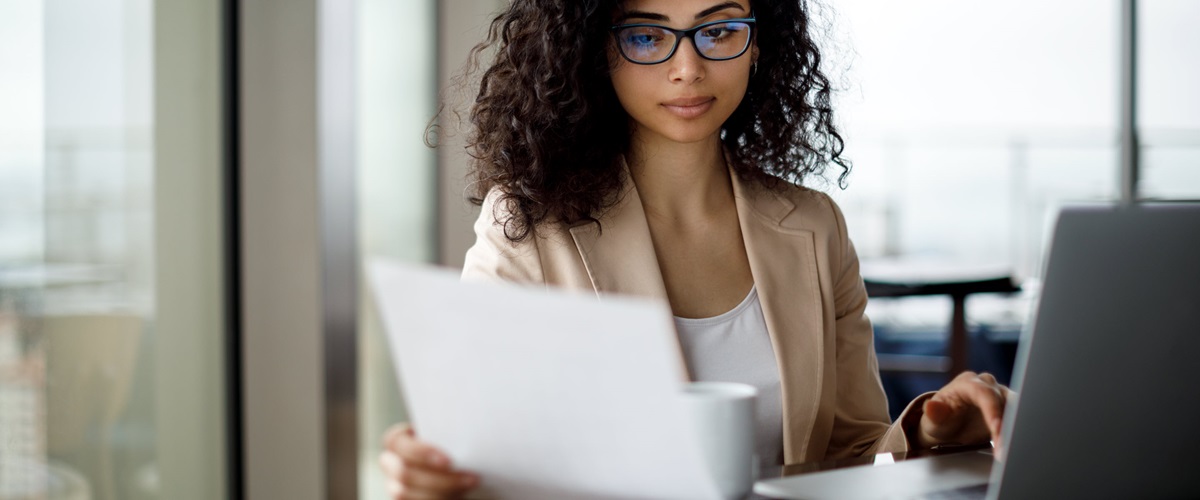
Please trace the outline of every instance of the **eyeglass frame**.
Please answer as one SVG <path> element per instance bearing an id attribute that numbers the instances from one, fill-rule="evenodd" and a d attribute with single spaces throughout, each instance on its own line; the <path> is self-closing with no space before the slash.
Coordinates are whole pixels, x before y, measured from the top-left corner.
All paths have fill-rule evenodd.
<path id="1" fill-rule="evenodd" d="M 750 17 L 718 20 L 702 23 L 691 28 L 682 30 L 676 29 L 661 25 L 649 23 L 638 23 L 615 25 L 611 26 L 610 30 L 616 42 L 618 51 L 630 63 L 642 65 L 652 65 L 664 63 L 672 58 L 677 51 L 683 39 L 690 39 L 697 55 L 706 60 L 715 61 L 725 61 L 735 59 L 745 54 L 752 44 L 756 29 L 756 19 L 752 13 Z M 617 33 L 622 29 L 644 27 L 658 28 L 676 35 L 675 42 L 671 50 L 663 59 L 652 62 L 643 62 L 634 60 L 626 54 Z M 748 24 L 750 31 L 750 35 L 741 51 L 735 55 L 723 58 L 714 58 L 704 55 L 695 42 L 695 34 L 707 27 L 715 25 L 734 22 Z"/>

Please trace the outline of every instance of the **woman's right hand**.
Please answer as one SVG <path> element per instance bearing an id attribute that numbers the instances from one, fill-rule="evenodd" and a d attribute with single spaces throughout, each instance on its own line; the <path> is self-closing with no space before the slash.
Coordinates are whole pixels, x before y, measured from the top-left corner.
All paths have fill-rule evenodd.
<path id="1" fill-rule="evenodd" d="M 394 500 L 459 498 L 480 483 L 478 476 L 469 472 L 454 470 L 447 455 L 433 446 L 417 439 L 411 426 L 407 424 L 396 424 L 388 429 L 384 437 L 384 450 L 380 456 L 379 461 L 387 479 L 387 491 Z"/>

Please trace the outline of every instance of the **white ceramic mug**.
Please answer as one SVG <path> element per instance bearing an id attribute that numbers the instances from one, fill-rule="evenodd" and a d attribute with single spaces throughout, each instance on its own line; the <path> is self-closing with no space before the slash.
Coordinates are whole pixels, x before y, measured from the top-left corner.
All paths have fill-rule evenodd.
<path id="1" fill-rule="evenodd" d="M 755 450 L 755 404 L 757 389 L 747 384 L 724 382 L 693 382 L 684 387 L 683 400 L 698 436 L 698 442 L 711 476 L 723 498 L 740 498 L 750 492 L 757 473 Z"/>

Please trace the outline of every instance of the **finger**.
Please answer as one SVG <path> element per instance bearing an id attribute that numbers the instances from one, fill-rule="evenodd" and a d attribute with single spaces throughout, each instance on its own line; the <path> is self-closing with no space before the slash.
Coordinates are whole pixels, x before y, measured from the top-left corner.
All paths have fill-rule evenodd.
<path id="1" fill-rule="evenodd" d="M 382 444 L 384 450 L 395 450 L 398 443 L 402 439 L 415 437 L 415 433 L 409 423 L 400 423 L 391 426 L 385 431 Z"/>
<path id="2" fill-rule="evenodd" d="M 968 370 L 961 372 L 956 376 L 952 382 L 956 380 L 970 380 L 978 377 L 978 373 Z"/>
<path id="3" fill-rule="evenodd" d="M 396 500 L 402 497 L 403 491 L 403 486 L 397 481 L 388 479 L 385 486 L 387 494 L 390 499 Z"/>
<path id="4" fill-rule="evenodd" d="M 964 371 L 955 377 L 933 395 L 932 399 L 940 401 L 948 405 L 956 411 L 961 409 L 965 406 L 969 406 L 961 393 L 958 389 L 963 386 L 968 385 L 978 380 L 978 375 L 970 371 Z"/>
<path id="5" fill-rule="evenodd" d="M 997 384 L 990 384 L 980 379 L 976 379 L 975 383 L 967 385 L 966 395 L 973 404 L 980 412 L 994 440 L 998 439 L 1005 402 L 1004 392 Z"/>
<path id="6" fill-rule="evenodd" d="M 980 389 L 985 389 L 990 386 L 985 382 L 990 376 L 983 377 L 967 370 L 957 376 L 926 402 L 920 428 L 922 436 L 930 442 L 942 444 L 979 442 L 995 436 L 996 425 L 985 417 L 982 408 L 988 406 L 986 402 L 980 404 Z"/>
<path id="7" fill-rule="evenodd" d="M 404 467 L 400 472 L 397 478 L 407 491 L 430 493 L 442 495 L 460 494 L 478 485 L 478 478 L 470 473 L 438 471 L 416 467 Z"/>
<path id="8" fill-rule="evenodd" d="M 960 434 L 966 421 L 963 412 L 943 401 L 932 399 L 925 402 L 919 428 L 924 442 L 928 445 L 958 443 L 962 440 Z"/>
<path id="9" fill-rule="evenodd" d="M 999 436 L 1003 413 L 1007 400 L 1007 390 L 1003 385 L 999 384 L 996 378 L 991 373 L 983 372 L 978 375 L 978 381 L 980 381 L 994 391 L 998 399 L 997 415 L 989 417 L 985 411 L 984 415 L 987 420 L 989 428 L 993 436 L 993 441 L 999 442 Z"/>
<path id="10" fill-rule="evenodd" d="M 402 461 L 399 455 L 390 451 L 383 451 L 379 456 L 378 461 L 381 468 L 387 477 L 396 477 L 402 467 Z"/>
<path id="11" fill-rule="evenodd" d="M 415 491 L 406 487 L 400 483 L 395 481 L 388 481 L 387 486 L 388 499 L 397 500 L 439 500 L 451 498 L 455 498 L 455 496 L 429 492 Z"/>
<path id="12" fill-rule="evenodd" d="M 410 488 L 455 491 L 462 491 L 472 488 L 478 484 L 478 477 L 472 473 L 459 471 L 455 472 L 425 469 L 418 466 L 405 466 L 400 456 L 390 452 L 382 452 L 379 457 L 379 463 L 388 478 L 396 481 Z"/>
<path id="13" fill-rule="evenodd" d="M 410 433 L 402 433 L 393 440 L 390 449 L 394 451 L 407 466 L 416 466 L 430 469 L 447 471 L 451 469 L 451 462 L 445 454 L 433 446 L 418 439 Z"/>
<path id="14" fill-rule="evenodd" d="M 979 406 L 974 399 L 978 395 L 974 392 L 981 386 L 1000 395 L 1002 387 L 991 374 L 985 372 L 977 374 L 970 371 L 963 371 L 934 395 L 933 399 L 939 400 L 949 405 L 956 410 L 963 410 Z"/>
<path id="15" fill-rule="evenodd" d="M 935 425 L 942 425 L 951 416 L 952 412 L 951 408 L 943 401 L 932 399 L 928 399 L 923 406 L 924 415 Z"/>

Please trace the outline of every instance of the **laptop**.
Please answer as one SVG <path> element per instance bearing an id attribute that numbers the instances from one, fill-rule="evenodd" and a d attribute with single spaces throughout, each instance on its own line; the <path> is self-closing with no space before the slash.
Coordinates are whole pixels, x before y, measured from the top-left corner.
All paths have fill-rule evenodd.
<path id="1" fill-rule="evenodd" d="M 1007 406 L 1003 431 L 1005 458 L 996 461 L 989 450 L 917 459 L 876 467 L 857 467 L 758 481 L 754 493 L 770 498 L 924 498 L 951 497 L 1001 499 L 1056 498 L 1200 498 L 1200 483 L 1189 475 L 1200 468 L 1200 370 L 1194 363 L 1200 360 L 1200 203 L 1170 204 L 1064 208 L 1054 230 L 1037 312 L 1023 335 L 1015 367 L 1013 388 L 1020 395 Z"/>

